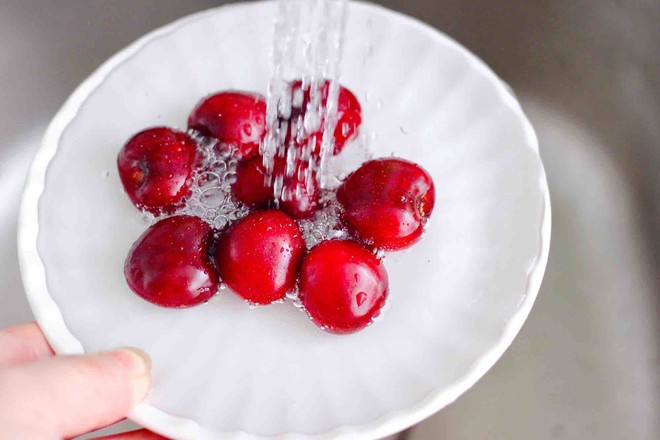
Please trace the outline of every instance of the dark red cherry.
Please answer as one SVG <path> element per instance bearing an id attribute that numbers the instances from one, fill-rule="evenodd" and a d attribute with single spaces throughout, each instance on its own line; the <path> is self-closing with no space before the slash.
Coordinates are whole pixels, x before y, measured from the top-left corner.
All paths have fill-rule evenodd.
<path id="1" fill-rule="evenodd" d="M 306 164 L 298 164 L 290 176 L 287 176 L 285 159 L 277 158 L 274 165 L 273 176 L 281 176 L 284 192 L 283 196 L 279 202 L 279 208 L 292 218 L 299 219 L 309 217 L 320 208 L 318 183 L 315 176 L 311 176 L 312 180 L 309 191 L 305 179 Z M 240 201 L 255 209 L 262 209 L 268 206 L 273 206 L 274 193 L 272 184 L 267 186 L 265 179 L 266 173 L 261 156 L 257 156 L 239 164 L 236 171 L 236 179 L 232 186 L 233 195 Z"/>
<path id="2" fill-rule="evenodd" d="M 361 107 L 359 102 L 353 93 L 348 89 L 340 85 L 338 93 L 337 122 L 333 133 L 334 141 L 334 155 L 338 154 L 347 142 L 354 139 L 358 136 L 359 128 L 361 121 Z M 298 118 L 304 116 L 308 108 L 311 98 L 310 85 L 303 86 L 302 81 L 296 80 L 291 85 L 292 107 L 291 117 L 289 121 L 289 126 L 293 125 Z M 309 137 L 313 138 L 314 146 L 313 152 L 320 153 L 322 134 L 320 126 L 319 129 L 306 135 L 303 140 L 298 139 L 298 143 L 303 144 L 309 141 Z M 321 99 L 321 106 L 326 107 L 329 90 L 329 81 L 325 80 L 320 87 Z M 291 132 L 287 133 L 287 141 L 291 139 Z"/>
<path id="3" fill-rule="evenodd" d="M 188 127 L 199 131 L 203 134 L 215 137 L 222 143 L 233 145 L 236 149 L 236 156 L 243 158 L 250 158 L 258 153 L 260 144 L 264 137 L 266 129 L 266 103 L 263 97 L 257 94 L 238 91 L 225 91 L 210 96 L 200 101 L 190 114 L 188 122 Z"/>
<path id="4" fill-rule="evenodd" d="M 141 297 L 157 305 L 174 308 L 194 306 L 210 299 L 218 290 L 218 276 L 209 256 L 210 248 L 214 240 L 212 228 L 205 222 L 197 217 L 182 215 L 163 219 L 147 229 L 131 248 L 127 257 L 124 270 L 126 279 L 130 288 Z"/>
<path id="5" fill-rule="evenodd" d="M 424 225 L 433 210 L 435 198 L 433 181 L 428 173 L 416 164 L 402 159 L 389 158 L 373 160 L 365 163 L 357 170 L 346 178 L 338 190 L 337 197 L 344 209 L 343 219 L 351 232 L 369 245 L 383 250 L 396 250 L 405 248 L 411 245 L 421 237 Z"/>
<path id="6" fill-rule="evenodd" d="M 118 169 L 120 178 L 129 197 L 136 207 L 145 209 L 155 214 L 173 212 L 175 208 L 179 206 L 184 198 L 189 194 L 196 157 L 196 147 L 193 141 L 184 133 L 165 127 L 158 127 L 145 130 L 133 136 L 122 148 L 118 157 Z"/>
<path id="7" fill-rule="evenodd" d="M 330 240 L 321 243 L 312 249 L 304 260 L 300 272 L 299 291 L 304 307 L 315 324 L 332 333 L 343 334 L 355 332 L 364 328 L 369 324 L 385 303 L 388 290 L 388 276 L 383 264 L 370 250 L 358 243 L 350 240 Z"/>
<path id="8" fill-rule="evenodd" d="M 222 280 L 234 291 L 249 302 L 257 304 L 268 304 L 283 298 L 295 284 L 299 267 L 305 251 L 305 243 L 298 227 L 292 219 L 279 210 L 256 211 L 236 222 L 224 233 L 219 238 L 217 243 L 216 262 Z"/>
<path id="9" fill-rule="evenodd" d="M 272 202 L 273 196 L 273 187 L 266 184 L 266 172 L 262 162 L 263 157 L 258 155 L 250 159 L 246 160 L 239 163 L 236 170 L 236 179 L 231 186 L 234 196 L 240 201 L 253 208 L 260 209 L 267 207 Z"/>

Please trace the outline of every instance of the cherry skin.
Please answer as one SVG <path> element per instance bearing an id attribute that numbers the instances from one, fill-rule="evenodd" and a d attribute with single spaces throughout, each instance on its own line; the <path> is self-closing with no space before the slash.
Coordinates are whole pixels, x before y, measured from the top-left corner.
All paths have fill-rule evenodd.
<path id="1" fill-rule="evenodd" d="M 236 180 L 231 184 L 232 191 L 236 199 L 254 209 L 262 209 L 268 206 L 272 202 L 273 196 L 273 191 L 272 186 L 266 184 L 266 170 L 262 163 L 263 157 L 258 155 L 250 159 L 241 161 L 236 168 Z"/>
<path id="2" fill-rule="evenodd" d="M 260 143 L 264 137 L 266 129 L 266 101 L 261 95 L 238 91 L 225 91 L 210 96 L 200 101 L 190 114 L 188 121 L 188 127 L 199 131 L 203 134 L 217 138 L 221 143 L 233 145 L 236 149 L 236 156 L 240 158 L 250 158 L 258 153 Z"/>
<path id="3" fill-rule="evenodd" d="M 402 159 L 389 158 L 373 160 L 365 163 L 357 170 L 346 178 L 338 190 L 337 197 L 344 209 L 343 219 L 350 231 L 356 236 L 371 246 L 386 250 L 399 250 L 410 246 L 421 237 L 424 225 L 433 210 L 435 198 L 433 181 L 428 173 L 416 164 Z"/>
<path id="4" fill-rule="evenodd" d="M 295 284 L 299 267 L 305 252 L 305 243 L 298 227 L 292 219 L 279 210 L 255 211 L 234 224 L 218 238 L 215 260 L 222 280 L 235 292 L 249 302 L 257 304 L 268 304 L 283 298 Z"/>
<path id="5" fill-rule="evenodd" d="M 283 180 L 283 194 L 279 202 L 279 208 L 294 219 L 301 219 L 309 217 L 320 208 L 320 192 L 317 180 L 314 174 L 310 175 L 311 183 L 309 190 L 305 181 L 305 176 L 308 169 L 308 163 L 297 163 L 289 177 L 286 174 L 286 161 L 283 159 L 276 159 L 274 167 L 274 175 L 281 175 Z"/>
<path id="6" fill-rule="evenodd" d="M 314 214 L 320 207 L 320 192 L 315 177 L 312 177 L 313 181 L 309 190 L 302 177 L 294 177 L 288 179 L 284 178 L 284 185 L 289 194 L 288 196 L 279 201 L 279 208 L 290 216 L 295 219 L 302 219 L 307 218 Z"/>
<path id="7" fill-rule="evenodd" d="M 189 194 L 192 183 L 192 175 L 196 160 L 196 145 L 186 134 L 166 127 L 158 127 L 145 130 L 133 136 L 122 148 L 118 157 L 118 169 L 120 178 L 130 199 L 135 206 L 156 214 L 163 212 L 170 213 L 179 206 L 185 197 Z"/>
<path id="8" fill-rule="evenodd" d="M 385 303 L 388 291 L 388 276 L 383 264 L 369 249 L 354 241 L 334 239 L 322 242 L 311 250 L 303 262 L 300 273 L 299 291 L 304 307 L 314 323 L 326 331 L 337 334 L 347 334 L 361 330 L 369 324 Z"/>
<path id="9" fill-rule="evenodd" d="M 129 287 L 139 296 L 157 305 L 173 308 L 189 307 L 208 301 L 218 290 L 219 284 L 217 272 L 212 263 L 209 253 L 214 240 L 212 227 L 197 217 L 182 215 L 163 219 L 147 229 L 133 245 L 128 254 L 124 270 Z"/>
<path id="10" fill-rule="evenodd" d="M 283 185 L 289 195 L 279 202 L 279 208 L 292 218 L 297 219 L 307 218 L 320 208 L 318 184 L 314 175 L 310 192 L 304 182 L 304 173 L 307 165 L 299 164 L 290 177 L 285 177 L 285 159 L 277 158 L 274 165 L 273 176 L 279 175 L 283 176 Z M 262 209 L 269 206 L 274 206 L 274 195 L 272 185 L 267 185 L 265 181 L 266 171 L 262 161 L 262 156 L 256 156 L 239 164 L 236 171 L 236 179 L 232 186 L 233 194 L 238 200 L 255 209 Z"/>
<path id="11" fill-rule="evenodd" d="M 358 136 L 359 128 L 361 121 L 361 107 L 359 102 L 353 93 L 348 89 L 340 85 L 338 93 L 337 122 L 333 133 L 334 141 L 334 155 L 339 154 L 347 142 L 354 139 Z M 311 99 L 310 86 L 308 85 L 304 88 L 301 80 L 297 80 L 291 83 L 292 111 L 290 121 L 296 121 L 299 117 L 304 116 Z M 320 87 L 321 99 L 321 106 L 325 108 L 329 92 L 329 81 L 325 80 Z M 321 129 L 307 135 L 313 137 L 315 145 L 313 151 L 318 154 L 320 152 L 322 137 Z M 303 144 L 309 141 L 308 138 L 298 140 L 298 143 Z M 291 133 L 287 132 L 287 141 L 291 138 Z"/>

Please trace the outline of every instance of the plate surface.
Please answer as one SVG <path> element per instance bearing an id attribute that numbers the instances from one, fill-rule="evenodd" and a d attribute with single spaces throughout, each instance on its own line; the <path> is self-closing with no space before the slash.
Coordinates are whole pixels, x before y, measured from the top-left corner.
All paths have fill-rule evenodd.
<path id="1" fill-rule="evenodd" d="M 265 92 L 269 74 L 268 56 L 276 3 L 255 3 L 227 6 L 190 16 L 145 36 L 107 61 L 76 90 L 53 120 L 29 174 L 21 211 L 19 246 L 23 280 L 34 313 L 52 345 L 59 353 L 74 353 L 130 345 L 146 349 L 154 360 L 154 389 L 147 402 L 134 410 L 134 420 L 174 439 L 263 436 L 357 438 L 385 436 L 417 422 L 456 399 L 492 366 L 519 331 L 537 295 L 547 260 L 550 237 L 550 203 L 535 134 L 519 106 L 500 80 L 479 60 L 452 40 L 415 20 L 369 4 L 350 2 L 341 82 L 354 91 L 363 104 L 363 134 L 375 133 L 370 144 L 376 156 L 398 155 L 421 163 L 433 176 L 436 186 L 436 207 L 425 238 L 409 251 L 388 254 L 386 262 L 392 288 L 385 317 L 359 334 L 341 337 L 319 331 L 289 303 L 252 309 L 228 291 L 206 305 L 186 310 L 161 309 L 140 299 L 127 288 L 121 268 L 128 249 L 146 227 L 122 191 L 116 168 L 117 151 L 132 134 L 154 124 L 185 128 L 187 115 L 199 98 L 217 90 L 233 88 Z"/>

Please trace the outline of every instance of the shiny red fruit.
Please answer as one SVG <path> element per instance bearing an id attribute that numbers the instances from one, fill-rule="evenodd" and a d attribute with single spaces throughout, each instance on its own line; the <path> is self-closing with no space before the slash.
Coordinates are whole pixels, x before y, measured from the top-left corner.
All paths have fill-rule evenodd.
<path id="1" fill-rule="evenodd" d="M 266 103 L 262 95 L 237 91 L 226 91 L 209 96 L 198 103 L 189 116 L 188 127 L 197 130 L 206 135 L 212 136 L 225 144 L 231 144 L 237 149 L 236 156 L 243 158 L 250 158 L 258 153 L 260 143 L 264 137 L 266 129 Z"/>
<path id="2" fill-rule="evenodd" d="M 277 158 L 275 162 L 273 176 L 282 175 L 283 185 L 288 196 L 279 202 L 279 208 L 294 219 L 301 219 L 311 216 L 319 207 L 319 191 L 315 176 L 312 177 L 311 191 L 308 191 L 304 181 L 306 165 L 298 165 L 291 176 L 286 177 L 285 168 L 286 164 L 284 159 Z M 257 156 L 239 164 L 236 171 L 236 179 L 232 186 L 232 191 L 237 199 L 253 208 L 260 209 L 273 205 L 274 194 L 272 185 L 267 185 L 265 181 L 266 172 L 262 162 L 262 156 Z"/>
<path id="3" fill-rule="evenodd" d="M 396 250 L 405 248 L 411 245 L 421 237 L 424 225 L 430 216 L 434 206 L 435 197 L 433 181 L 428 173 L 417 164 L 401 159 L 389 158 L 373 160 L 365 163 L 345 180 L 338 190 L 337 197 L 344 209 L 343 219 L 350 231 L 366 243 L 377 248 L 387 250 Z"/>
<path id="4" fill-rule="evenodd" d="M 294 219 L 300 219 L 307 218 L 314 214 L 320 207 L 320 193 L 315 177 L 309 190 L 303 179 L 299 177 L 284 178 L 285 191 L 289 194 L 284 196 L 279 202 L 279 208 Z"/>
<path id="5" fill-rule="evenodd" d="M 359 102 L 353 93 L 348 89 L 340 85 L 338 94 L 337 123 L 333 134 L 335 144 L 334 149 L 334 155 L 339 153 L 347 142 L 354 139 L 358 136 L 359 128 L 361 121 L 361 107 Z M 296 121 L 297 117 L 304 116 L 310 101 L 310 86 L 306 85 L 303 89 L 302 81 L 298 80 L 291 83 L 292 108 L 291 121 Z M 322 136 L 321 128 L 307 136 L 314 138 L 315 146 L 314 150 L 317 154 L 320 152 Z M 327 102 L 329 90 L 329 81 L 326 80 L 320 87 L 321 97 L 321 104 L 324 108 Z M 301 144 L 307 142 L 307 139 L 303 139 Z"/>
<path id="6" fill-rule="evenodd" d="M 234 291 L 249 302 L 257 304 L 268 304 L 280 299 L 295 285 L 298 270 L 305 251 L 305 243 L 298 227 L 292 219 L 278 210 L 257 211 L 233 224 L 225 233 L 220 236 L 217 243 L 216 262 L 222 280 Z"/>
<path id="7" fill-rule="evenodd" d="M 304 260 L 300 271 L 299 292 L 306 311 L 317 326 L 332 333 L 341 334 L 353 333 L 364 328 L 369 324 L 385 303 L 388 291 L 388 276 L 382 262 L 368 249 L 356 242 L 349 240 L 330 240 L 321 243 L 312 249 Z"/>
<path id="8" fill-rule="evenodd" d="M 136 207 L 145 209 L 155 214 L 172 212 L 182 201 L 189 194 L 196 157 L 196 145 L 186 134 L 166 127 L 158 127 L 145 130 L 133 136 L 122 148 L 118 157 L 118 169 L 120 178 L 131 201 Z"/>
<path id="9" fill-rule="evenodd" d="M 236 179 L 231 186 L 234 195 L 236 199 L 253 208 L 260 209 L 267 207 L 272 202 L 273 196 L 273 191 L 272 187 L 266 184 L 266 170 L 262 163 L 263 157 L 258 155 L 250 159 L 246 160 L 239 163 L 236 170 Z"/>
<path id="10" fill-rule="evenodd" d="M 155 304 L 166 307 L 175 308 L 194 306 L 210 299 L 218 290 L 219 285 L 217 272 L 212 263 L 209 253 L 214 238 L 212 228 L 201 219 L 191 216 L 174 216 L 162 220 L 148 228 L 133 245 L 127 257 L 124 270 L 126 279 L 130 288 L 141 297 Z"/>
<path id="11" fill-rule="evenodd" d="M 313 173 L 308 177 L 311 179 L 309 190 L 305 180 L 309 168 L 307 163 L 298 163 L 291 172 L 287 172 L 285 159 L 276 159 L 274 169 L 274 175 L 282 175 L 283 185 L 282 196 L 279 201 L 279 208 L 294 219 L 302 219 L 310 216 L 320 208 L 320 193 L 316 177 Z"/>

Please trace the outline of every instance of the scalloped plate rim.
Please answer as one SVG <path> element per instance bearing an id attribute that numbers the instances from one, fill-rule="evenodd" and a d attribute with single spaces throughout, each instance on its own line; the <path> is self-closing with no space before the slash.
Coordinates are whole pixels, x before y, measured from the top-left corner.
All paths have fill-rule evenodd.
<path id="1" fill-rule="evenodd" d="M 44 266 L 37 249 L 38 223 L 38 203 L 43 191 L 48 165 L 57 152 L 61 136 L 77 115 L 84 102 L 114 69 L 130 59 L 152 41 L 167 35 L 192 22 L 220 12 L 269 2 L 244 2 L 216 7 L 186 16 L 150 32 L 122 49 L 107 60 L 79 85 L 59 110 L 49 125 L 28 172 L 21 202 L 18 226 L 18 249 L 21 274 L 27 298 L 37 321 L 54 350 L 61 354 L 85 353 L 82 345 L 68 329 L 58 307 L 49 294 L 46 283 Z M 545 173 L 541 162 L 538 182 L 543 198 L 539 253 L 533 260 L 528 270 L 524 297 L 507 322 L 497 343 L 483 353 L 471 368 L 453 385 L 433 392 L 415 404 L 403 410 L 386 413 L 375 419 L 361 425 L 343 426 L 318 434 L 285 433 L 272 436 L 258 436 L 245 431 L 217 432 L 208 431 L 195 421 L 166 413 L 151 405 L 142 404 L 133 409 L 130 419 L 157 432 L 183 439 L 214 438 L 218 437 L 235 439 L 244 438 L 291 439 L 307 438 L 334 439 L 378 438 L 393 434 L 417 423 L 451 403 L 472 386 L 492 367 L 510 345 L 525 321 L 538 294 L 548 259 L 551 231 L 551 205 Z M 436 29 L 414 18 L 382 6 L 360 1 L 351 1 L 356 7 L 370 9 L 376 13 L 389 14 L 418 28 L 435 40 L 449 45 L 468 61 L 470 66 L 493 83 L 502 102 L 516 115 L 523 126 L 528 146 L 538 153 L 538 141 L 532 126 L 518 102 L 498 76 L 481 60 L 453 39 Z"/>

